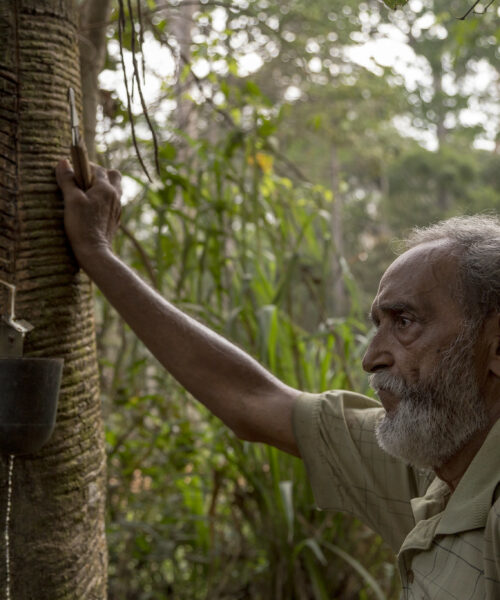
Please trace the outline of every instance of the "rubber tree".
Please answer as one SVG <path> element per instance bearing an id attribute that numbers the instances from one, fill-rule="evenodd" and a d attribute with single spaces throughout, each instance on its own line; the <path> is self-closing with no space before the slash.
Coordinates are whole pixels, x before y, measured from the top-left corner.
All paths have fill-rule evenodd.
<path id="1" fill-rule="evenodd" d="M 25 340 L 25 355 L 63 357 L 65 363 L 55 431 L 49 443 L 36 455 L 17 456 L 14 462 L 10 544 L 11 600 L 103 600 L 106 596 L 107 557 L 104 527 L 105 479 L 105 452 L 100 407 L 91 286 L 85 275 L 77 268 L 66 240 L 63 227 L 63 203 L 55 182 L 54 167 L 60 156 L 68 156 L 70 138 L 67 90 L 71 84 L 80 99 L 80 82 L 77 25 L 77 8 L 73 0 L 1 0 L 0 5 L 0 278 L 17 286 L 16 315 L 31 322 L 35 327 Z M 6 508 L 7 460 L 3 455 L 0 459 L 0 519 L 4 520 Z M 5 597 L 6 572 L 3 539 L 0 548 L 0 597 Z M 5 297 L 0 296 L 0 311 L 5 308 Z"/>

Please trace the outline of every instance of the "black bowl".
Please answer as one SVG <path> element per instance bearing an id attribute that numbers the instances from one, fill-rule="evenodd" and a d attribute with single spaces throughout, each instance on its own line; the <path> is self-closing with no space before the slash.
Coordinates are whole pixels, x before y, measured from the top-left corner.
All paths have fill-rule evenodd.
<path id="1" fill-rule="evenodd" d="M 37 452 L 49 439 L 54 429 L 63 364 L 63 359 L 53 358 L 5 358 L 0 360 L 0 453 L 17 455 Z"/>

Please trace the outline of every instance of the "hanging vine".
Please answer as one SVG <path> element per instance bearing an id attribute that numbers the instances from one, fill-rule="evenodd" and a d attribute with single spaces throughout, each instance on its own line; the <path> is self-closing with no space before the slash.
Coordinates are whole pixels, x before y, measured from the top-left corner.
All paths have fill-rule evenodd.
<path id="1" fill-rule="evenodd" d="M 140 100 L 143 113 L 152 136 L 154 151 L 154 156 L 156 171 L 159 176 L 160 172 L 158 140 L 155 129 L 149 115 L 143 92 L 140 74 L 139 64 L 137 60 L 137 52 L 141 51 L 142 57 L 142 66 L 143 80 L 144 82 L 145 69 L 144 55 L 142 51 L 142 47 L 144 36 L 144 31 L 140 6 L 140 0 L 137 3 L 137 18 L 139 23 L 139 51 L 136 47 L 137 42 L 136 38 L 134 14 L 131 0 L 127 0 L 128 13 L 131 35 L 131 49 L 133 69 L 131 80 L 132 84 L 132 90 L 130 90 L 125 62 L 124 51 L 124 34 L 127 23 L 127 19 L 125 10 L 123 0 L 119 0 L 118 35 L 120 50 L 120 56 L 127 101 L 127 108 L 131 129 L 133 144 L 139 161 L 143 170 L 151 183 L 152 181 L 149 171 L 143 158 L 138 145 L 136 133 L 135 121 L 132 109 L 132 100 L 134 93 L 134 86 L 136 85 Z"/>

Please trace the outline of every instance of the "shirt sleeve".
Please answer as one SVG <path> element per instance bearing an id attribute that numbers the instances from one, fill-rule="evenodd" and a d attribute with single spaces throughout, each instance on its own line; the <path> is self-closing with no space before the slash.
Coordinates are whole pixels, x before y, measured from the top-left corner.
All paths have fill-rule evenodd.
<path id="1" fill-rule="evenodd" d="M 407 534 L 416 525 L 409 500 L 425 491 L 430 480 L 428 472 L 417 472 L 399 460 L 390 456 L 379 447 L 375 434 L 375 426 L 383 411 L 379 402 L 362 395 L 345 391 L 334 391 L 321 394 L 303 394 L 297 399 L 293 416 L 294 435 L 307 471 L 317 505 L 320 509 L 347 512 L 357 517 L 379 534 L 397 552 Z"/>
<path id="2" fill-rule="evenodd" d="M 497 489 L 497 498 L 490 510 L 485 528 L 484 541 L 484 575 L 486 594 L 486 599 L 491 600 L 500 598 L 500 483 Z"/>

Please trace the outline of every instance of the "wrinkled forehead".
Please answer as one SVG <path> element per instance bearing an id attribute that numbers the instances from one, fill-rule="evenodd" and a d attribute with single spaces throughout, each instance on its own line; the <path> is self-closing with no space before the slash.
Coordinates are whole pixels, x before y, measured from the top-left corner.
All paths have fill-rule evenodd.
<path id="1" fill-rule="evenodd" d="M 459 280 L 458 275 L 458 261 L 452 245 L 447 239 L 419 245 L 402 254 L 392 263 L 381 278 L 378 292 L 373 305 L 398 300 L 416 301 L 423 302 L 447 301 L 451 302 L 456 300 Z"/>

